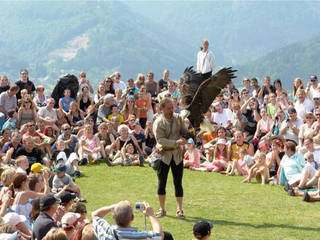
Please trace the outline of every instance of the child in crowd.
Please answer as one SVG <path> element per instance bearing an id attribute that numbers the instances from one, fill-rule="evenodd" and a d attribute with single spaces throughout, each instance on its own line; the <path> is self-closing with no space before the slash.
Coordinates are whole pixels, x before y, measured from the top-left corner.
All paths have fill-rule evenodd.
<path id="1" fill-rule="evenodd" d="M 190 168 L 188 169 L 194 170 L 200 167 L 200 152 L 195 146 L 194 140 L 191 138 L 189 138 L 188 141 L 187 145 L 187 149 L 184 155 L 183 162 L 185 168 Z"/>
<path id="2" fill-rule="evenodd" d="M 261 152 L 255 156 L 255 162 L 248 172 L 248 176 L 241 182 L 245 183 L 249 183 L 253 177 L 256 177 L 257 181 L 260 181 L 261 179 L 261 184 L 265 184 L 269 179 L 269 171 L 268 167 L 266 163 L 266 156 L 265 154 Z"/>
<path id="3" fill-rule="evenodd" d="M 241 175 L 245 176 L 248 175 L 249 170 L 252 165 L 253 165 L 254 161 L 253 157 L 252 157 L 248 154 L 246 149 L 241 149 L 240 152 L 240 158 L 238 162 L 240 169 Z"/>
<path id="4" fill-rule="evenodd" d="M 65 142 L 61 139 L 57 141 L 56 146 L 56 150 L 53 152 L 52 157 L 52 162 L 53 160 L 55 166 L 58 164 L 65 164 L 66 168 L 67 168 L 66 172 L 70 175 L 73 175 L 77 177 L 80 177 L 80 172 L 78 166 L 79 157 L 78 156 L 75 152 L 71 152 L 66 146 Z"/>
<path id="5" fill-rule="evenodd" d="M 119 112 L 119 109 L 117 105 L 113 105 L 112 107 L 112 111 L 108 116 L 108 120 L 110 120 L 110 122 L 113 116 L 117 116 L 119 119 L 119 124 L 122 125 L 120 124 L 124 123 L 124 119 L 123 115 Z"/>
<path id="6" fill-rule="evenodd" d="M 66 172 L 67 169 L 65 165 L 61 163 L 57 165 L 56 166 L 54 169 L 55 176 L 53 177 L 52 186 L 52 192 L 59 194 L 61 194 L 62 191 L 67 191 L 75 193 L 79 199 L 79 200 L 84 201 L 86 201 L 85 200 L 81 198 L 81 195 L 79 187 L 75 184 L 70 176 Z"/>
<path id="7" fill-rule="evenodd" d="M 99 139 L 96 135 L 93 134 L 93 129 L 92 125 L 86 124 L 84 130 L 84 136 L 81 137 L 80 143 L 81 151 L 79 151 L 80 158 L 83 159 L 88 159 L 86 160 L 90 163 L 89 164 L 95 163 L 98 159 L 104 158 L 106 157 L 105 153 L 104 148 Z"/>
<path id="8" fill-rule="evenodd" d="M 134 151 L 134 146 L 130 143 L 129 143 L 122 147 L 120 156 L 115 159 L 111 164 L 114 166 L 116 165 L 131 166 L 139 166 L 141 163 L 139 159 L 139 154 L 135 154 Z"/>
<path id="9" fill-rule="evenodd" d="M 228 167 L 227 152 L 228 151 L 227 147 L 227 143 L 225 139 L 219 138 L 214 146 L 213 155 L 213 161 L 205 168 L 209 171 L 216 172 L 220 172 L 227 168 Z"/>
<path id="10" fill-rule="evenodd" d="M 135 122 L 133 125 L 133 130 L 132 134 L 136 139 L 140 148 L 142 151 L 143 156 L 146 157 L 146 142 L 145 135 L 141 126 L 139 122 Z"/>
<path id="11" fill-rule="evenodd" d="M 15 160 L 16 166 L 17 167 L 16 170 L 17 173 L 22 173 L 27 174 L 27 169 L 29 169 L 29 162 L 27 157 L 23 155 L 20 156 L 16 158 L 18 159 Z"/>
<path id="12" fill-rule="evenodd" d="M 13 131 L 14 130 L 16 129 L 17 117 L 17 113 L 15 109 L 10 109 L 9 111 L 8 109 L 7 116 L 8 114 L 8 119 L 3 125 L 1 130 L 3 130 L 7 128 Z"/>

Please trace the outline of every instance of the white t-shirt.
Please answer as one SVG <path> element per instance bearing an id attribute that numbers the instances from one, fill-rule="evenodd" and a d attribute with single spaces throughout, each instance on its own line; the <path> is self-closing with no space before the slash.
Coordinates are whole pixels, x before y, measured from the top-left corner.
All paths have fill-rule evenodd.
<path id="1" fill-rule="evenodd" d="M 298 139 L 298 135 L 295 135 L 292 129 L 293 128 L 289 128 L 285 134 L 282 135 L 286 138 L 284 139 L 287 139 L 292 140 L 296 142 L 297 144 L 299 143 Z M 293 122 L 293 125 L 299 129 L 300 129 L 301 125 L 302 127 L 303 121 L 299 118 L 297 118 L 296 121 Z M 288 122 L 284 121 L 281 124 L 281 129 L 285 127 L 286 127 L 287 123 Z"/>
<path id="2" fill-rule="evenodd" d="M 223 109 L 223 113 L 215 112 L 213 116 L 213 121 L 218 124 L 218 126 L 226 127 L 229 121 L 231 121 L 233 113 L 232 112 L 230 109 Z"/>
<path id="3" fill-rule="evenodd" d="M 57 116 L 56 111 L 57 110 L 53 109 L 50 111 L 46 108 L 48 107 L 42 107 L 39 109 L 38 116 L 41 116 L 42 118 L 46 118 L 48 117 L 53 120 L 57 121 L 58 120 Z"/>
<path id="4" fill-rule="evenodd" d="M 297 112 L 297 114 L 299 118 L 303 118 L 304 114 L 308 112 L 312 112 L 313 109 L 313 105 L 309 98 L 305 98 L 304 102 L 303 103 L 299 103 L 299 99 L 295 104 L 295 108 Z"/>
<path id="5" fill-rule="evenodd" d="M 125 94 L 127 88 L 126 84 L 122 81 L 117 82 L 119 83 L 115 82 L 113 84 L 114 90 L 120 89 L 122 90 L 122 94 Z"/>

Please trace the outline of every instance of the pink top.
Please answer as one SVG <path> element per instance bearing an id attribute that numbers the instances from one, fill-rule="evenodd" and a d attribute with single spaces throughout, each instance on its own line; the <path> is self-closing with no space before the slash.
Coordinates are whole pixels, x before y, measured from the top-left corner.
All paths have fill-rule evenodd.
<path id="1" fill-rule="evenodd" d="M 86 138 L 85 143 L 84 145 L 88 148 L 92 150 L 95 148 L 97 148 L 99 145 L 99 139 L 96 135 L 92 135 L 94 136 L 90 139 Z"/>
<path id="2" fill-rule="evenodd" d="M 184 160 L 187 160 L 192 162 L 193 163 L 191 167 L 198 168 L 200 165 L 200 151 L 197 149 L 195 149 L 191 151 L 187 150 L 184 155 Z"/>

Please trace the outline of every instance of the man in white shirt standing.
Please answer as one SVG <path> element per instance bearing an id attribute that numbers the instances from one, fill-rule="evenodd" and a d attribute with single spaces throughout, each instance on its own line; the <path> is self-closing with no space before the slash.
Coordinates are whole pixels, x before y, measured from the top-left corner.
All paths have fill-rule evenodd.
<path id="1" fill-rule="evenodd" d="M 197 72 L 202 74 L 203 80 L 205 80 L 212 76 L 212 73 L 216 66 L 216 65 L 213 53 L 212 52 L 208 50 L 209 45 L 209 41 L 206 39 L 205 38 L 202 42 L 202 44 L 201 51 L 198 52 L 197 57 Z"/>

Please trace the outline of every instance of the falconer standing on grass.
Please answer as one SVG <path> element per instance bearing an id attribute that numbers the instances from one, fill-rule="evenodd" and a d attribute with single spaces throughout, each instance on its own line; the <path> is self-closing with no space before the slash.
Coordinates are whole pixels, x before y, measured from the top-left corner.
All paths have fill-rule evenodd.
<path id="1" fill-rule="evenodd" d="M 158 177 L 158 196 L 160 205 L 160 209 L 156 214 L 157 217 L 162 217 L 166 215 L 165 206 L 166 190 L 166 186 L 169 169 L 171 168 L 174 183 L 177 208 L 176 216 L 179 218 L 185 218 L 184 213 L 182 209 L 183 195 L 182 179 L 183 175 L 183 158 L 181 146 L 187 143 L 186 139 L 182 137 L 187 131 L 180 116 L 173 112 L 173 103 L 171 98 L 164 98 L 160 103 L 160 109 L 162 113 L 156 120 L 153 129 L 157 143 L 162 149 L 161 153 L 162 157 L 157 173 Z"/>

